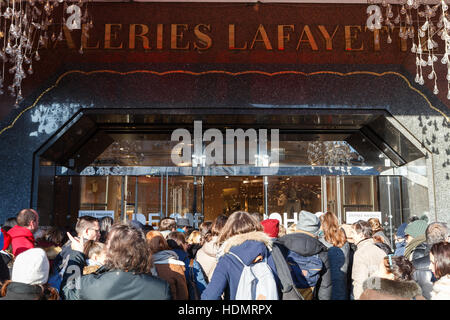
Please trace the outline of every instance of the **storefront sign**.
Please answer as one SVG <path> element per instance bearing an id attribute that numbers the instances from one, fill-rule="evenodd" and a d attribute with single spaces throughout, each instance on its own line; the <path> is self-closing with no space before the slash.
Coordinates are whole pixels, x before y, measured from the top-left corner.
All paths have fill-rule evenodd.
<path id="1" fill-rule="evenodd" d="M 114 219 L 114 211 L 112 210 L 79 210 L 78 215 L 78 217 L 86 216 L 90 216 L 100 219 L 106 216 L 108 216 Z"/>
<path id="2" fill-rule="evenodd" d="M 362 220 L 367 221 L 372 218 L 377 218 L 381 223 L 382 219 L 381 216 L 381 212 L 346 212 L 346 224 L 351 224 L 357 222 L 358 220 Z"/>
<path id="3" fill-rule="evenodd" d="M 203 52 L 218 48 L 233 51 L 247 51 L 258 50 L 278 52 L 288 51 L 293 52 L 326 52 L 342 50 L 349 52 L 372 51 L 382 51 L 382 44 L 387 34 L 387 27 L 384 29 L 371 31 L 366 25 L 327 25 L 323 24 L 315 25 L 300 25 L 289 22 L 285 24 L 269 25 L 262 24 L 251 26 L 242 26 L 238 24 L 214 25 L 204 23 L 192 24 L 155 24 L 151 25 L 139 23 L 126 24 L 120 23 L 110 23 L 94 26 L 93 32 L 86 33 L 89 29 L 87 25 L 83 23 L 81 35 L 71 31 L 64 25 L 64 31 L 65 41 L 68 48 L 76 49 L 81 41 L 83 49 L 136 50 L 154 51 L 161 52 L 162 50 Z M 407 52 L 407 39 L 399 38 L 399 43 L 395 46 L 395 50 Z M 55 43 L 48 43 L 47 46 L 63 46 L 63 44 Z M 392 32 L 398 35 L 400 28 L 396 27 Z"/>

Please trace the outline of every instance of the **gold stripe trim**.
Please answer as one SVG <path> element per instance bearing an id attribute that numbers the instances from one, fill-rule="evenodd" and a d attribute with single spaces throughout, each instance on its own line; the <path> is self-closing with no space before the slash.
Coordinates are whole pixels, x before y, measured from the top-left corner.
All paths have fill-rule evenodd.
<path id="1" fill-rule="evenodd" d="M 409 88 L 419 94 L 427 103 L 430 108 L 439 113 L 445 118 L 447 122 L 450 122 L 449 117 L 443 112 L 434 106 L 425 95 L 424 93 L 412 86 L 409 80 L 403 75 L 397 72 L 390 71 L 379 73 L 368 71 L 357 71 L 345 73 L 330 71 L 320 71 L 308 73 L 297 71 L 281 71 L 272 73 L 255 70 L 250 70 L 238 72 L 232 72 L 220 70 L 212 70 L 200 72 L 195 72 L 184 70 L 173 70 L 162 72 L 147 70 L 137 70 L 125 72 L 121 72 L 113 70 L 96 70 L 92 71 L 72 70 L 64 73 L 60 76 L 58 78 L 52 86 L 44 90 L 37 98 L 32 105 L 27 107 L 19 113 L 17 117 L 7 126 L 0 131 L 0 135 L 14 126 L 17 121 L 24 113 L 33 108 L 34 108 L 43 96 L 58 86 L 62 79 L 71 74 L 77 73 L 85 75 L 90 75 L 98 73 L 106 73 L 124 75 L 128 75 L 138 73 L 143 73 L 161 76 L 164 76 L 172 74 L 184 74 L 196 76 L 211 74 L 223 74 L 231 76 L 238 76 L 250 74 L 258 74 L 272 77 L 282 75 L 294 75 L 311 76 L 325 74 L 340 76 L 342 77 L 356 75 L 372 75 L 377 77 L 381 77 L 387 75 L 394 75 L 399 77 L 405 81 Z"/>

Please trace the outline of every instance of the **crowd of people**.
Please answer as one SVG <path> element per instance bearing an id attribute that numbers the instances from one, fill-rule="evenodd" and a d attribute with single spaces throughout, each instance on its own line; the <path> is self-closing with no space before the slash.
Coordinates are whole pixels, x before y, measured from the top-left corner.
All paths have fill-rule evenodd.
<path id="1" fill-rule="evenodd" d="M 375 218 L 350 224 L 340 224 L 336 215 L 330 212 L 322 213 L 300 212 L 297 223 L 285 228 L 277 219 L 264 219 L 260 214 L 238 211 L 228 216 L 220 215 L 212 221 L 205 221 L 195 228 L 189 225 L 189 219 L 163 218 L 157 226 L 144 225 L 138 221 L 118 222 L 109 217 L 99 219 L 89 216 L 79 217 L 73 231 L 69 232 L 59 227 L 39 228 L 39 213 L 32 209 L 23 209 L 13 218 L 8 219 L 2 226 L 0 234 L 0 295 L 2 300 L 125 300 L 129 299 L 148 300 L 450 300 L 450 234 L 445 222 L 432 222 L 414 217 L 399 226 L 392 241 L 387 237 L 379 220 Z"/>

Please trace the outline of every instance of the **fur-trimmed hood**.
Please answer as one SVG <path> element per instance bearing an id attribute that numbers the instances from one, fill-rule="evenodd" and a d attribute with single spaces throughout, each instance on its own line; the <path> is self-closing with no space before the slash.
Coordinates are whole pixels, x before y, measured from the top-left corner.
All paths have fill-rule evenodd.
<path id="1" fill-rule="evenodd" d="M 419 285 L 414 281 L 399 281 L 393 280 L 377 277 L 371 277 L 363 283 L 363 291 L 368 289 L 376 291 L 381 294 L 384 294 L 388 296 L 395 296 L 404 299 L 411 299 L 422 295 L 422 291 Z"/>
<path id="2" fill-rule="evenodd" d="M 450 300 L 450 276 L 446 275 L 435 282 L 433 286 L 433 290 L 431 293 L 431 300 Z"/>
<path id="3" fill-rule="evenodd" d="M 218 257 L 230 252 L 230 251 L 234 253 L 240 257 L 245 264 L 249 265 L 258 255 L 262 255 L 264 259 L 267 255 L 267 252 L 272 250 L 272 242 L 269 236 L 263 232 L 257 231 L 247 233 L 236 235 L 226 240 L 221 246 L 219 250 Z"/>

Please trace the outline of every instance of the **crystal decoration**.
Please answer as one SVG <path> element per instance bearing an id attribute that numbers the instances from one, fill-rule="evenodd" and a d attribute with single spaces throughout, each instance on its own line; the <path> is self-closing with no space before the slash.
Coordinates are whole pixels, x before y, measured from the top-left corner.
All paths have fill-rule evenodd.
<path id="1" fill-rule="evenodd" d="M 81 21 L 92 21 L 87 9 L 89 0 L 78 0 L 74 1 L 62 0 L 28 0 L 24 1 L 12 0 L 0 0 L 0 96 L 4 93 L 3 87 L 6 86 L 10 95 L 16 98 L 15 105 L 18 109 L 21 100 L 23 99 L 21 87 L 23 79 L 28 75 L 33 75 L 33 64 L 41 59 L 39 50 L 43 47 L 53 48 L 56 41 L 64 41 L 63 30 L 68 13 L 65 10 L 67 3 L 74 4 L 82 11 Z M 64 6 L 57 5 L 64 2 Z"/>
<path id="2" fill-rule="evenodd" d="M 307 151 L 308 160 L 312 165 L 333 166 L 351 166 L 353 161 L 354 162 L 364 163 L 364 158 L 359 155 L 353 148 L 343 141 L 315 141 L 309 143 Z"/>
<path id="3" fill-rule="evenodd" d="M 437 84 L 438 76 L 435 71 L 435 63 L 439 62 L 445 65 L 447 70 L 446 79 L 448 83 L 447 88 L 447 98 L 450 99 L 450 62 L 449 58 L 450 50 L 450 29 L 448 0 L 368 0 L 369 8 L 373 8 L 367 11 L 369 15 L 368 24 L 368 29 L 372 31 L 383 28 L 383 24 L 392 30 L 396 27 L 400 28 L 399 37 L 406 40 L 405 35 L 413 40 L 411 52 L 416 55 L 416 73 L 415 82 L 421 85 L 425 83 L 423 76 L 424 68 L 431 68 L 428 78 L 430 80 L 434 80 L 434 88 L 433 93 L 438 94 L 439 92 Z M 386 41 L 389 45 L 393 42 L 389 32 Z M 369 25 L 369 21 L 371 21 L 375 18 L 375 22 Z M 391 21 L 395 11 L 397 16 Z M 437 54 L 442 55 L 441 59 L 438 59 Z"/>

